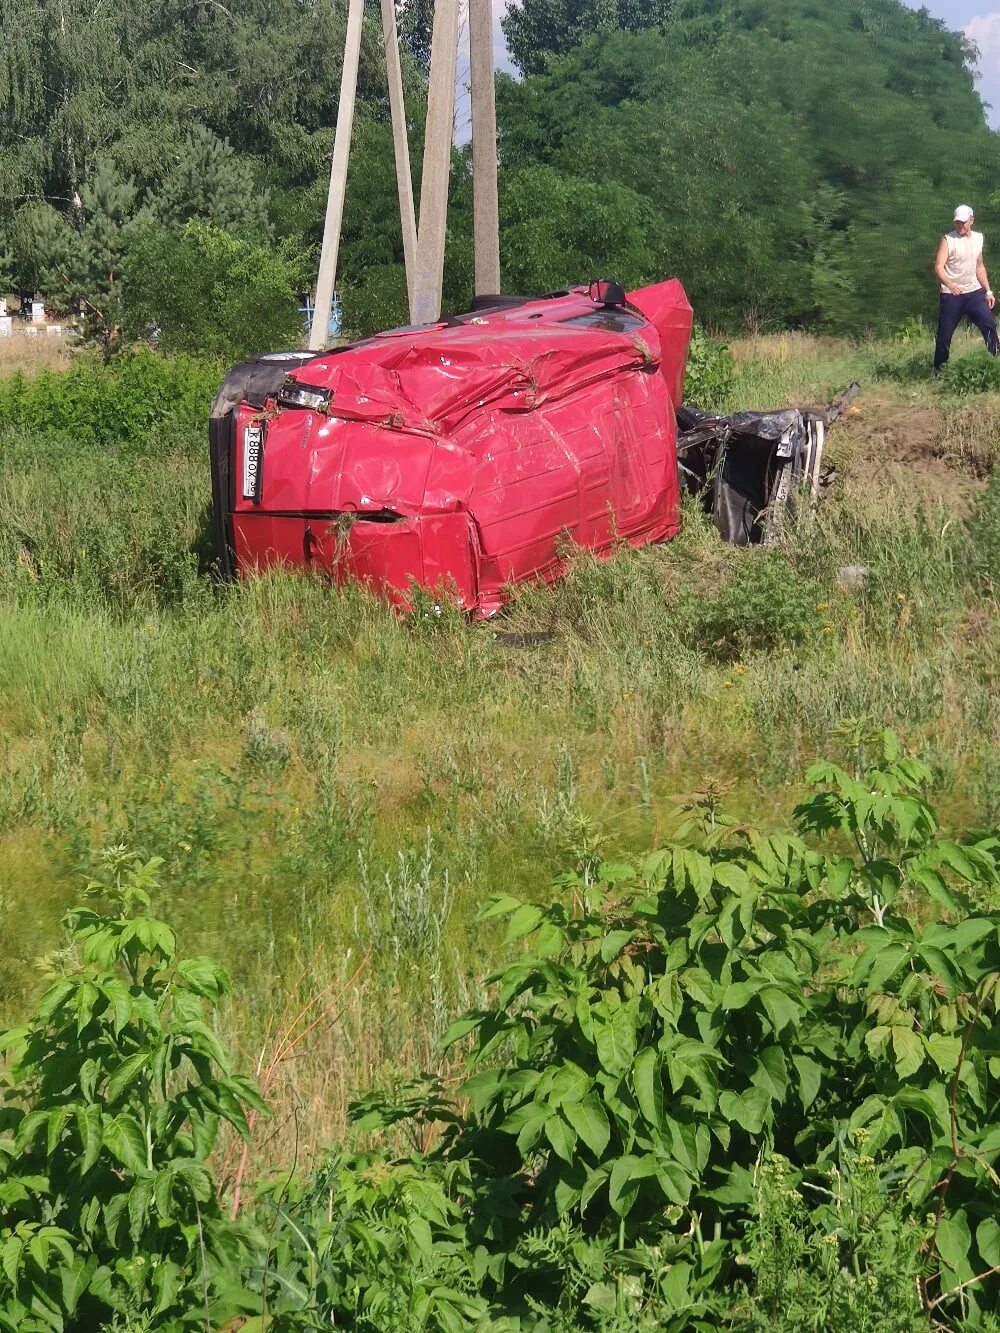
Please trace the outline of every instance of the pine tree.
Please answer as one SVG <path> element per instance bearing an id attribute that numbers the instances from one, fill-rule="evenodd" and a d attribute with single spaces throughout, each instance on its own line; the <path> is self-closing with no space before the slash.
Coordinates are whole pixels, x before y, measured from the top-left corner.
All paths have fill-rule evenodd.
<path id="1" fill-rule="evenodd" d="M 75 310 L 79 316 L 78 332 L 82 341 L 100 348 L 106 360 L 119 348 L 123 325 L 122 272 L 129 241 L 129 230 L 135 219 L 138 192 L 132 180 L 122 181 L 107 162 L 99 162 L 89 183 L 82 188 L 80 208 L 69 215 L 61 214 L 48 205 L 35 205 L 25 212 L 25 234 L 33 246 L 39 263 L 41 282 L 54 306 Z"/>
<path id="2" fill-rule="evenodd" d="M 182 225 L 192 220 L 202 220 L 227 230 L 263 236 L 267 230 L 267 191 L 258 186 L 249 161 L 237 155 L 229 143 L 220 139 L 205 126 L 194 126 L 177 150 L 173 164 L 160 189 L 150 203 L 151 210 L 161 222 Z"/>

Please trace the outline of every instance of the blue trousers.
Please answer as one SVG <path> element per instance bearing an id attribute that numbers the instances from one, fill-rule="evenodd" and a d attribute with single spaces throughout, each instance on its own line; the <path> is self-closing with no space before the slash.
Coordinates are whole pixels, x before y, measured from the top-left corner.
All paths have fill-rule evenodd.
<path id="1" fill-rule="evenodd" d="M 987 302 L 985 289 L 980 288 L 973 292 L 957 295 L 941 293 L 934 363 L 935 372 L 949 360 L 951 340 L 962 318 L 968 318 L 982 333 L 987 348 L 994 357 L 1000 353 L 996 319 Z"/>

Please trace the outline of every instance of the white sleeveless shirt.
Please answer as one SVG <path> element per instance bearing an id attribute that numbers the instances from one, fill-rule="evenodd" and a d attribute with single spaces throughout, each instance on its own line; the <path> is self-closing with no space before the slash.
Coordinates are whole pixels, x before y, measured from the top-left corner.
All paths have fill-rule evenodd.
<path id="1" fill-rule="evenodd" d="M 976 272 L 983 250 L 984 239 L 982 233 L 971 231 L 968 236 L 961 236 L 954 232 L 946 234 L 944 238 L 948 247 L 948 255 L 944 267 L 945 273 L 963 295 L 980 289 L 981 285 Z M 946 294 L 949 292 L 949 288 L 942 284 L 941 291 Z"/>

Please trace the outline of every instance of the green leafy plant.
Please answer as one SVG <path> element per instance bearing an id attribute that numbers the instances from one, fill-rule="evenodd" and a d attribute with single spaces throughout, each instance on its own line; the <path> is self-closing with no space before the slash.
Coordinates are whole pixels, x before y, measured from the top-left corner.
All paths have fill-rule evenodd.
<path id="1" fill-rule="evenodd" d="M 139 348 L 106 365 L 81 357 L 67 370 L 0 379 L 0 418 L 9 440 L 14 428 L 37 437 L 51 437 L 80 446 L 129 452 L 158 441 L 162 444 L 164 433 L 174 437 L 203 435 L 208 409 L 221 377 L 217 366 L 187 357 L 166 358 Z"/>
<path id="2" fill-rule="evenodd" d="M 6 1055 L 0 1110 L 0 1328 L 27 1333 L 94 1329 L 113 1318 L 142 1313 L 157 1327 L 204 1324 L 207 1310 L 215 1306 L 222 1277 L 229 1283 L 244 1248 L 242 1232 L 223 1217 L 208 1161 L 222 1123 L 245 1135 L 245 1108 L 266 1109 L 250 1080 L 229 1073 L 230 1057 L 205 1019 L 230 987 L 220 966 L 205 957 L 178 958 L 173 930 L 149 914 L 150 894 L 157 889 L 158 861 L 142 863 L 120 846 L 104 853 L 100 874 L 87 885 L 86 903 L 67 914 L 68 947 L 48 962 L 55 976 L 28 1025 L 4 1033 L 0 1045 Z"/>
<path id="3" fill-rule="evenodd" d="M 675 1219 L 674 1240 L 692 1225 L 732 1239 L 755 1205 L 755 1165 L 764 1146 L 783 1152 L 799 1171 L 833 1163 L 844 1133 L 867 1129 L 872 1152 L 890 1161 L 882 1182 L 907 1216 L 933 1214 L 926 1245 L 930 1271 L 920 1286 L 925 1310 L 973 1315 L 989 1306 L 996 1292 L 995 1159 L 1000 1141 L 988 1091 L 999 1060 L 994 1018 L 1000 993 L 1000 916 L 978 909 L 976 897 L 997 890 L 998 841 L 942 839 L 920 790 L 930 777 L 924 765 L 903 756 L 892 732 L 867 736 L 859 726 L 850 733 L 855 771 L 820 763 L 806 776 L 821 789 L 799 807 L 797 835 L 764 835 L 725 819 L 711 791 L 692 804 L 672 846 L 653 854 L 642 867 L 603 865 L 595 878 L 566 876 L 563 896 L 546 906 L 499 897 L 486 912 L 508 918 L 508 942 L 531 937 L 534 951 L 496 974 L 497 1003 L 458 1022 L 450 1039 L 472 1038 L 472 1075 L 462 1089 L 474 1108 L 466 1123 L 445 1132 L 445 1153 L 472 1161 L 484 1244 L 510 1247 L 513 1229 L 574 1220 L 592 1234 L 617 1236 L 619 1249 L 655 1239 Z M 691 1291 L 677 1278 L 673 1328 L 694 1327 Z M 841 847 L 821 854 L 804 841 L 807 834 L 836 837 Z M 931 903 L 957 918 L 913 925 Z"/>
<path id="4" fill-rule="evenodd" d="M 752 549 L 733 551 L 728 573 L 708 595 L 687 592 L 679 607 L 679 623 L 696 646 L 724 663 L 759 651 L 792 649 L 822 632 L 823 618 L 816 609 L 828 600 L 824 584 L 795 568 L 781 549 Z"/>
<path id="5" fill-rule="evenodd" d="M 897 1194 L 885 1193 L 888 1162 L 877 1161 L 865 1152 L 866 1131 L 858 1130 L 843 1146 L 836 1163 L 821 1172 L 802 1175 L 779 1156 L 768 1156 L 755 1171 L 755 1203 L 738 1258 L 752 1273 L 752 1290 L 734 1322 L 745 1328 L 791 1330 L 822 1329 L 834 1333 L 894 1333 L 928 1327 L 921 1305 L 920 1284 L 927 1276 L 930 1227 L 926 1219 L 914 1215 Z"/>
<path id="6" fill-rule="evenodd" d="M 304 336 L 295 292 L 302 283 L 302 258 L 286 246 L 268 246 L 233 235 L 208 221 L 192 220 L 179 232 L 164 226 L 146 226 L 136 233 L 129 252 L 124 283 L 127 329 L 134 340 L 152 337 L 164 352 L 194 354 L 235 361 L 253 354 L 299 344 Z"/>
<path id="7" fill-rule="evenodd" d="M 734 381 L 734 367 L 732 357 L 726 344 L 710 337 L 700 326 L 696 325 L 693 330 L 688 352 L 687 367 L 684 388 L 684 400 L 707 410 L 718 410 L 723 408 L 732 390 Z"/>
<path id="8" fill-rule="evenodd" d="M 495 973 L 490 1001 L 460 1018 L 446 1040 L 469 1064 L 456 1098 L 438 1077 L 370 1094 L 354 1106 L 355 1133 L 410 1137 L 408 1153 L 346 1145 L 304 1181 L 288 1173 L 256 1192 L 247 1226 L 223 1217 L 207 1161 L 221 1121 L 246 1135 L 245 1108 L 265 1109 L 252 1084 L 227 1073 L 226 1056 L 204 1019 L 228 983 L 209 959 L 177 960 L 173 931 L 147 914 L 159 867 L 112 848 L 83 905 L 68 914 L 69 945 L 47 962 L 57 976 L 29 1026 L 3 1035 L 8 1058 L 0 1135 L 0 1329 L 77 1331 L 103 1324 L 163 1330 L 216 1323 L 234 1314 L 274 1333 L 344 1326 L 366 1333 L 556 1333 L 827 1328 L 880 1333 L 928 1326 L 989 1330 L 1000 1289 L 995 1083 L 1000 1067 L 996 1021 L 1000 992 L 1000 838 L 944 836 L 923 793 L 931 775 L 893 736 L 852 722 L 841 730 L 847 761 L 814 764 L 793 833 L 764 833 L 726 816 L 718 790 L 707 787 L 684 802 L 671 841 L 637 865 L 599 861 L 595 839 L 547 903 L 494 897 L 483 916 L 507 920 L 507 943 L 527 950 Z"/>
<path id="9" fill-rule="evenodd" d="M 64 309 L 78 309 L 76 332 L 81 341 L 100 350 L 106 361 L 121 347 L 123 317 L 122 272 L 138 205 L 138 191 L 132 179 L 123 180 L 109 159 L 98 160 L 89 181 L 83 184 L 72 212 L 61 213 L 47 203 L 31 203 L 22 212 L 25 240 L 40 271 L 34 276 L 50 290 Z"/>
<path id="10" fill-rule="evenodd" d="M 951 360 L 943 370 L 941 378 L 941 388 L 945 392 L 963 395 L 978 393 L 996 392 L 1000 387 L 1000 363 L 985 351 L 981 349 L 974 353 Z"/>

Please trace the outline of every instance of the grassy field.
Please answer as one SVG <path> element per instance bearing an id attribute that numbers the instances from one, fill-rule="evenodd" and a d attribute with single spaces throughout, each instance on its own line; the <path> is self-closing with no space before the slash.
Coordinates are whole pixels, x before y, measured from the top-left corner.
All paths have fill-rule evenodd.
<path id="1" fill-rule="evenodd" d="M 695 510 L 676 542 L 599 562 L 582 555 L 560 587 L 523 590 L 499 621 L 474 626 L 452 615 L 399 617 L 363 593 L 277 575 L 222 589 L 205 576 L 208 452 L 192 417 L 152 419 L 143 438 L 95 443 L 62 431 L 0 427 L 0 1008 L 13 1021 L 43 983 L 37 959 L 62 948 L 58 917 L 74 900 L 100 849 L 119 844 L 162 860 L 160 912 L 177 928 L 187 952 L 215 954 L 233 974 L 238 998 L 223 1021 L 247 1062 L 266 1070 L 275 1039 L 306 1006 L 313 1032 L 269 1082 L 279 1113 L 270 1159 L 291 1153 L 290 1117 L 297 1114 L 300 1153 L 338 1134 L 348 1098 L 366 1085 L 437 1066 L 440 1035 L 501 956 L 500 935 L 474 921 L 475 908 L 492 892 L 541 893 L 556 871 L 603 853 L 637 854 L 668 834 L 678 798 L 697 789 L 717 789 L 734 812 L 780 827 L 801 793 L 799 775 L 847 718 L 893 727 L 933 767 L 937 809 L 954 828 L 993 824 L 1000 814 L 1000 657 L 990 563 L 1000 549 L 1000 492 L 987 481 L 1000 451 L 1000 394 L 954 397 L 907 371 L 919 346 L 849 344 L 790 335 L 738 344 L 730 407 L 822 403 L 855 377 L 865 390 L 829 442 L 837 476 L 819 512 L 777 549 L 727 550 Z"/>
<path id="2" fill-rule="evenodd" d="M 63 369 L 69 364 L 72 354 L 66 337 L 42 333 L 29 335 L 19 331 L 11 336 L 0 339 L 0 377 L 20 373 L 33 374 L 42 369 Z"/>

